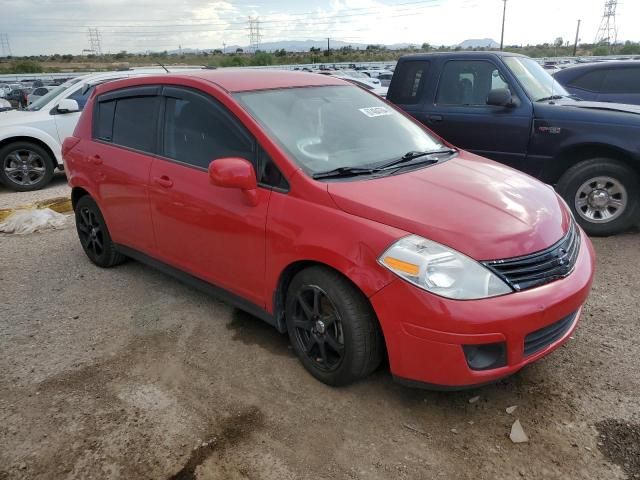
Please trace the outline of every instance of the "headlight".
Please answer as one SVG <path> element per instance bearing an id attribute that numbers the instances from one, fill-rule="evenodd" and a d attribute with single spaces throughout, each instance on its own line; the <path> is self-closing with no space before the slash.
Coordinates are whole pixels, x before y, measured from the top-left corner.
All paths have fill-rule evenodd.
<path id="1" fill-rule="evenodd" d="M 456 251 L 438 243 L 428 240 L 416 235 L 410 235 L 397 241 L 380 256 L 379 263 L 404 279 L 417 286 L 432 293 L 448 298 L 464 300 L 486 298 L 511 293 L 512 289 L 496 275 L 476 261 Z"/>

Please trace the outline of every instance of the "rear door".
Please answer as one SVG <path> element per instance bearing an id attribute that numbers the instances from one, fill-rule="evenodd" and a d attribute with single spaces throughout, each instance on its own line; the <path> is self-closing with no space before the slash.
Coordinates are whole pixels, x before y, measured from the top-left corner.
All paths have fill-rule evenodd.
<path id="1" fill-rule="evenodd" d="M 433 102 L 426 107 L 426 115 L 421 120 L 443 138 L 459 147 L 472 152 L 519 168 L 523 167 L 528 147 L 532 122 L 532 107 L 527 98 L 519 98 L 517 107 L 499 107 L 486 104 L 487 96 L 492 89 L 509 88 L 514 96 L 517 96 L 516 90 L 510 86 L 505 75 L 499 65 L 490 60 L 459 59 L 446 61 L 442 67 Z"/>
<path id="2" fill-rule="evenodd" d="M 214 186 L 209 179 L 208 165 L 217 158 L 238 157 L 247 159 L 256 165 L 256 142 L 239 121 L 215 99 L 199 91 L 173 87 L 164 87 L 164 113 L 162 117 L 162 137 L 159 143 L 160 157 L 154 160 L 151 171 L 150 203 L 159 256 L 166 262 L 249 300 L 256 305 L 264 306 L 265 237 L 267 212 L 271 190 L 266 188 L 258 188 L 258 205 L 251 205 L 241 190 Z"/>
<path id="3" fill-rule="evenodd" d="M 87 146 L 85 158 L 89 165 L 88 173 L 98 189 L 99 205 L 108 225 L 109 230 L 114 241 L 149 254 L 153 252 L 155 245 L 149 207 L 148 190 L 149 173 L 153 157 L 156 152 L 157 130 L 157 120 L 160 106 L 159 87 L 153 86 L 141 86 L 106 93 L 97 98 L 93 114 L 93 142 Z"/>
<path id="4" fill-rule="evenodd" d="M 603 84 L 600 92 L 596 100 L 607 102 L 633 104 L 640 105 L 640 65 L 637 66 L 626 66 L 618 68 L 607 69 Z"/>

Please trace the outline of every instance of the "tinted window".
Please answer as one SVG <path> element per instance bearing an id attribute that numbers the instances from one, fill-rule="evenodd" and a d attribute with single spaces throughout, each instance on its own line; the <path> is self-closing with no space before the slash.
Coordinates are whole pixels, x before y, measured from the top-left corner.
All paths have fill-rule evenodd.
<path id="1" fill-rule="evenodd" d="M 603 80 L 606 74 L 606 70 L 601 69 L 588 72 L 579 76 L 572 81 L 568 82 L 570 86 L 594 92 L 599 92 L 601 88 Z"/>
<path id="2" fill-rule="evenodd" d="M 96 105 L 97 110 L 94 122 L 94 137 L 103 140 L 108 141 L 112 141 L 113 123 L 116 104 L 115 100 L 112 101 L 100 102 Z"/>
<path id="3" fill-rule="evenodd" d="M 415 104 L 419 102 L 422 89 L 427 77 L 429 62 L 425 61 L 410 61 L 401 63 L 393 75 L 397 80 L 391 82 L 391 87 L 388 93 L 388 97 L 391 102 L 399 104 Z"/>
<path id="4" fill-rule="evenodd" d="M 160 97 L 154 96 L 145 96 L 143 97 L 137 97 L 121 98 L 116 101 L 112 138 L 114 143 L 123 146 L 147 152 L 154 152 L 155 141 L 156 122 Z"/>
<path id="5" fill-rule="evenodd" d="M 602 93 L 640 93 L 640 67 L 635 67 L 633 68 L 608 69 Z"/>
<path id="6" fill-rule="evenodd" d="M 445 64 L 439 83 L 436 103 L 450 105 L 486 105 L 486 100 L 490 91 L 495 88 L 508 88 L 507 84 L 493 63 L 485 61 L 468 60 L 470 61 L 450 61 Z"/>
<path id="7" fill-rule="evenodd" d="M 204 168 L 207 168 L 214 159 L 226 157 L 238 157 L 253 160 L 253 143 L 240 129 L 230 116 L 211 100 L 196 94 L 187 93 L 181 98 L 168 97 L 166 100 L 163 151 L 165 156 L 175 159 L 181 162 Z"/>

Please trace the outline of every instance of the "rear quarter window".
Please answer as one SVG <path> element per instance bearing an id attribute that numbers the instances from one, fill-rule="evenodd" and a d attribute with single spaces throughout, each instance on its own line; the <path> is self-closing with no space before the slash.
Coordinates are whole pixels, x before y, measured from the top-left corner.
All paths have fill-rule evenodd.
<path id="1" fill-rule="evenodd" d="M 400 64 L 394 73 L 393 77 L 387 97 L 389 101 L 398 104 L 405 105 L 416 104 L 420 102 L 421 98 L 421 94 L 425 84 L 430 62 L 426 61 L 407 61 Z"/>

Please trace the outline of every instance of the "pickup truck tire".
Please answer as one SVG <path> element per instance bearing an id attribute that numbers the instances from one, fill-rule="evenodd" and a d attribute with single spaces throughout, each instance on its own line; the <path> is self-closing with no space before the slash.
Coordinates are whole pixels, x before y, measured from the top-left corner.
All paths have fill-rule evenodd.
<path id="1" fill-rule="evenodd" d="M 86 195 L 78 200 L 75 209 L 76 226 L 79 239 L 84 251 L 91 262 L 100 267 L 107 268 L 115 266 L 124 262 L 127 258 L 117 251 L 114 244 L 111 239 L 106 223 L 96 202 L 90 196 Z"/>
<path id="2" fill-rule="evenodd" d="M 640 210 L 640 182 L 636 173 L 624 163 L 614 159 L 601 157 L 583 161 L 570 168 L 560 179 L 557 185 L 557 191 L 564 198 L 571 209 L 577 221 L 587 234 L 595 236 L 607 236 L 626 231 L 638 221 Z"/>
<path id="3" fill-rule="evenodd" d="M 287 329 L 293 348 L 303 365 L 315 378 L 328 385 L 337 386 L 347 385 L 372 373 L 380 364 L 383 353 L 383 340 L 376 316 L 368 301 L 360 290 L 339 273 L 322 266 L 313 266 L 299 272 L 292 280 L 287 291 L 285 310 Z"/>
<path id="4" fill-rule="evenodd" d="M 21 141 L 8 144 L 0 149 L 0 182 L 10 189 L 17 191 L 31 191 L 40 189 L 47 185 L 51 180 L 53 176 L 55 167 L 53 158 L 46 150 L 37 144 L 25 141 Z"/>

